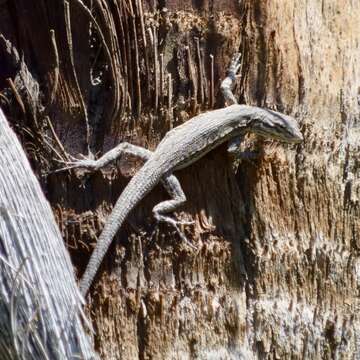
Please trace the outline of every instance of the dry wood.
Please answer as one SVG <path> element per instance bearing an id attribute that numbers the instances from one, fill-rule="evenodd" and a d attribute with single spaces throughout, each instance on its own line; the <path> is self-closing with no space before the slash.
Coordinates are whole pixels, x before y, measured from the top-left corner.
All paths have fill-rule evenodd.
<path id="1" fill-rule="evenodd" d="M 214 57 L 211 53 L 210 58 L 210 108 L 213 108 L 214 106 L 215 101 L 214 100 Z"/>
<path id="2" fill-rule="evenodd" d="M 59 81 L 59 69 L 60 65 L 58 49 L 57 47 L 56 40 L 55 32 L 52 28 L 50 31 L 51 40 L 53 48 L 55 61 L 54 66 L 54 79 L 53 86 L 51 91 L 50 100 L 50 105 L 54 102 L 58 87 Z"/>
<path id="3" fill-rule="evenodd" d="M 20 107 L 23 114 L 25 115 L 26 113 L 26 111 L 24 103 L 22 100 L 20 95 L 16 88 L 15 84 L 14 83 L 11 78 L 8 78 L 7 81 L 11 89 L 12 90 L 16 100 Z"/>
<path id="4" fill-rule="evenodd" d="M 200 38 L 197 38 L 195 39 L 196 43 L 196 48 L 197 60 L 198 68 L 199 88 L 199 96 L 201 105 L 204 105 L 204 101 L 205 97 L 204 92 L 204 77 L 203 66 L 200 48 L 199 39 Z"/>
<path id="5" fill-rule="evenodd" d="M 187 61 L 188 75 L 190 83 L 191 91 L 191 102 L 192 106 L 191 107 L 191 112 L 194 114 L 196 112 L 197 106 L 197 88 L 198 90 L 197 84 L 197 80 L 194 78 L 196 77 L 192 60 L 190 46 L 185 46 Z"/>
<path id="6" fill-rule="evenodd" d="M 155 89 L 154 110 L 156 111 L 158 110 L 159 100 L 159 70 L 158 49 L 158 42 L 157 31 L 157 27 L 153 26 L 152 28 L 153 34 L 152 32 L 153 41 L 154 61 L 154 71 L 155 79 L 154 78 L 155 85 L 154 83 Z"/>
<path id="7" fill-rule="evenodd" d="M 95 355 L 88 337 L 85 333 L 82 323 L 82 308 L 83 301 L 78 291 L 71 262 L 48 203 L 43 194 L 16 136 L 10 128 L 1 109 L 0 111 L 0 258 L 0 320 L 1 324 L 0 349 L 1 359 L 8 360 L 17 358 L 28 359 L 70 359 L 77 355 L 85 359 L 94 359 Z"/>
<path id="8" fill-rule="evenodd" d="M 134 234 L 128 226 L 124 228 L 102 268 L 90 307 L 97 332 L 96 340 L 103 359 L 171 358 L 276 359 L 357 359 L 360 352 L 359 319 L 360 249 L 359 110 L 360 59 L 356 41 L 360 32 L 360 2 L 338 0 L 324 1 L 288 0 L 261 1 L 239 0 L 209 1 L 172 1 L 132 0 L 134 11 L 132 15 L 128 0 L 84 0 L 100 25 L 114 64 L 114 80 L 106 78 L 106 91 L 98 97 L 100 108 L 111 110 L 115 86 L 123 86 L 121 101 L 136 105 L 136 87 L 134 36 L 131 16 L 135 14 L 141 68 L 148 53 L 147 79 L 151 94 L 142 100 L 142 112 L 130 126 L 127 113 L 120 113 L 113 123 L 124 124 L 116 135 L 98 120 L 94 137 L 100 146 L 99 131 L 104 137 L 103 151 L 125 139 L 154 149 L 170 124 L 154 110 L 154 44 L 151 28 L 159 24 L 160 49 L 172 75 L 164 90 L 167 112 L 176 111 L 174 126 L 190 119 L 187 56 L 181 49 L 195 37 L 199 37 L 205 102 L 204 111 L 221 104 L 221 93 L 215 90 L 233 51 L 241 49 L 243 57 L 236 97 L 240 103 L 269 107 L 296 116 L 306 139 L 296 150 L 267 143 L 251 136 L 238 142 L 240 161 L 234 176 L 225 147 L 213 152 L 202 161 L 178 173 L 189 201 L 179 214 L 180 218 L 193 217 L 196 222 L 194 228 L 185 229 L 189 238 L 204 245 L 200 253 L 193 255 L 183 250 L 173 233 L 164 227 L 153 234 L 151 220 L 146 220 L 153 204 L 165 198 L 162 189 L 156 189 L 131 216 L 142 230 Z M 16 0 L 1 7 L 0 26 L 6 38 L 13 39 L 40 88 L 53 71 L 53 58 L 49 32 L 54 27 L 61 65 L 57 95 L 64 105 L 61 109 L 57 97 L 51 109 L 51 118 L 68 151 L 73 150 L 71 132 L 84 137 L 84 130 L 69 120 L 67 105 L 79 103 L 70 71 L 63 15 L 63 1 Z M 65 187 L 49 183 L 44 185 L 56 209 L 66 243 L 78 248 L 75 253 L 79 269 L 84 265 L 82 261 L 91 250 L 97 234 L 110 210 L 109 206 L 124 187 L 132 167 L 123 172 L 125 160 L 119 163 L 120 177 L 114 169 L 86 177 L 83 188 L 78 188 L 79 180 L 68 176 Z M 20 76 L 13 76 L 18 66 L 5 76 L 12 78 L 26 108 L 26 125 L 34 135 L 28 104 L 40 99 L 35 85 L 32 98 L 23 88 Z M 19 114 L 17 102 L 4 78 L 0 80 L 7 88 L 0 91 L 11 100 L 6 108 Z M 198 47 L 195 40 L 193 55 L 196 67 L 199 105 L 201 101 Z M 87 222 L 83 204 L 90 200 L 95 226 Z M 86 38 L 89 16 L 80 16 L 78 27 Z M 87 49 L 74 43 L 74 51 L 86 51 L 75 55 L 75 61 L 85 58 Z M 97 49 L 102 46 L 92 19 L 91 31 Z M 99 65 L 106 67 L 111 64 L 105 49 Z M 45 34 L 46 47 L 36 40 L 40 31 Z M 162 17 L 162 7 L 166 5 L 168 15 L 166 21 Z M 11 119 L 18 130 L 24 121 Z M 68 214 L 76 212 L 76 227 Z M 143 8 L 143 23 L 137 18 Z M 42 164 L 33 163 L 41 173 Z M 144 81 L 141 85 L 143 95 L 146 90 Z M 18 287 L 23 269 L 16 281 Z M 86 84 L 86 76 L 79 83 Z M 35 25 L 37 19 L 45 19 Z"/>
<path id="9" fill-rule="evenodd" d="M 173 114 L 172 99 L 172 95 L 173 91 L 172 86 L 172 77 L 171 73 L 168 73 L 167 80 L 168 78 L 168 95 L 167 93 L 168 99 L 168 113 L 169 125 L 169 129 L 172 129 L 173 127 Z"/>
<path id="10" fill-rule="evenodd" d="M 164 95 L 164 58 L 163 53 L 160 53 L 160 68 L 159 73 L 160 71 L 159 82 L 160 83 L 159 90 L 159 99 L 161 106 L 163 105 Z"/>
<path id="11" fill-rule="evenodd" d="M 128 99 L 128 103 L 129 111 L 132 112 L 132 100 L 135 100 L 134 82 L 134 78 L 137 74 L 134 74 L 132 64 L 133 62 L 131 50 L 132 46 L 130 36 L 130 31 L 131 31 L 130 27 L 131 15 L 127 1 L 122 0 L 124 1 L 120 1 L 122 11 L 125 40 L 125 49 L 126 58 L 128 69 L 128 95 L 127 93 Z"/>
<path id="12" fill-rule="evenodd" d="M 143 51 L 145 62 L 145 69 L 147 76 L 147 84 L 146 82 L 147 88 L 147 96 L 150 97 L 150 89 L 151 79 L 149 67 L 149 57 L 147 43 L 145 27 L 144 20 L 143 1 L 141 0 L 136 0 L 137 2 L 138 16 L 140 20 L 141 30 L 142 39 L 143 45 Z"/>
<path id="13" fill-rule="evenodd" d="M 117 65 L 117 53 L 114 49 L 113 38 L 112 33 L 115 37 L 116 32 L 113 29 L 110 19 L 106 20 L 105 16 L 105 11 L 101 5 L 98 0 L 94 0 L 94 5 L 98 8 L 100 17 L 101 15 L 102 22 L 106 24 L 106 38 L 104 34 L 103 29 L 99 24 L 88 7 L 80 0 L 75 0 L 74 3 L 80 6 L 95 28 L 99 37 L 100 37 L 102 46 L 103 46 L 109 63 L 110 69 L 110 76 L 112 85 L 111 87 L 112 91 L 112 95 L 110 105 L 106 112 L 108 117 L 104 119 L 105 123 L 114 119 L 122 110 L 121 93 L 122 79 L 119 68 Z M 110 51 L 109 45 L 112 46 Z M 110 41 L 106 40 L 110 37 Z"/>
<path id="14" fill-rule="evenodd" d="M 140 69 L 139 54 L 139 48 L 137 32 L 136 23 L 136 19 L 132 5 L 132 3 L 130 0 L 129 5 L 131 9 L 132 16 L 131 17 L 132 25 L 132 29 L 134 38 L 134 42 L 133 47 L 135 52 L 134 67 L 134 71 L 136 79 L 136 104 L 137 106 L 136 113 L 139 114 L 141 113 L 141 109 L 142 105 L 141 98 Z"/>
<path id="15" fill-rule="evenodd" d="M 86 143 L 87 151 L 89 155 L 91 154 L 90 145 L 90 129 L 87 109 L 84 100 L 78 79 L 77 74 L 75 67 L 74 57 L 73 52 L 72 31 L 71 24 L 71 20 L 70 7 L 69 2 L 66 0 L 64 2 L 64 10 L 66 30 L 70 56 L 70 62 L 72 67 L 74 80 L 76 85 L 76 89 L 78 93 L 78 97 L 84 118 L 86 135 Z"/>

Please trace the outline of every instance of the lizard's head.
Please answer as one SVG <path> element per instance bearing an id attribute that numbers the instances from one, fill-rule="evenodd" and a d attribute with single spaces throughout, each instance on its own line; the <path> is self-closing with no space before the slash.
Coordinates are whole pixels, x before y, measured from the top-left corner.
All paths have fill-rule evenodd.
<path id="1" fill-rule="evenodd" d="M 273 138 L 284 142 L 291 143 L 298 143 L 303 141 L 303 136 L 301 132 L 295 119 L 291 117 L 271 110 L 263 109 L 258 115 L 252 119 L 251 123 L 253 132 L 267 138 Z"/>

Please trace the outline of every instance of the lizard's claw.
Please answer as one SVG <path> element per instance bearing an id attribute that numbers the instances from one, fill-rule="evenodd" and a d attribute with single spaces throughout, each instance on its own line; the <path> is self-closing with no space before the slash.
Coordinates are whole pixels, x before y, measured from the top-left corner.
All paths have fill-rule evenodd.
<path id="1" fill-rule="evenodd" d="M 184 221 L 174 220 L 175 224 L 180 225 L 184 225 L 188 226 L 196 224 L 195 223 L 195 221 Z"/>
<path id="2" fill-rule="evenodd" d="M 176 226 L 175 225 L 175 229 L 180 237 L 182 241 L 183 241 L 190 247 L 195 250 L 197 250 L 197 247 L 190 242 L 182 231 Z"/>
<path id="3" fill-rule="evenodd" d="M 193 225 L 196 223 L 193 221 L 188 221 L 176 220 L 172 218 L 169 216 L 162 215 L 158 213 L 154 215 L 156 216 L 155 217 L 158 222 L 163 222 L 167 223 L 172 226 L 183 225 Z"/>
<path id="4" fill-rule="evenodd" d="M 155 215 L 157 221 L 160 222 L 164 222 L 168 224 L 174 228 L 180 237 L 182 241 L 184 241 L 187 245 L 196 250 L 197 250 L 197 247 L 190 242 L 186 237 L 184 233 L 180 230 L 178 225 L 194 225 L 195 221 L 183 221 L 172 219 L 171 217 L 158 214 Z"/>

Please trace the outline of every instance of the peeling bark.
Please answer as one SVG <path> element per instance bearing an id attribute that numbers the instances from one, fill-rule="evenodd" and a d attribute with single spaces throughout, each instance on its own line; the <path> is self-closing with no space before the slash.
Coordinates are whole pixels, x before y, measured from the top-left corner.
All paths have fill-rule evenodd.
<path id="1" fill-rule="evenodd" d="M 170 128 L 180 124 L 196 113 L 223 106 L 224 101 L 218 89 L 233 53 L 238 50 L 242 54 L 241 77 L 237 80 L 234 93 L 239 103 L 268 107 L 296 116 L 306 140 L 295 150 L 247 136 L 241 143 L 234 174 L 225 148 L 218 149 L 178 175 L 189 201 L 180 215 L 196 221 L 195 228 L 185 229 L 189 238 L 200 239 L 204 244 L 199 253 L 188 252 L 166 226 L 155 229 L 151 214 L 152 206 L 167 195 L 159 188 L 155 189 L 133 213 L 108 254 L 89 303 L 96 332 L 96 346 L 103 358 L 201 358 L 290 358 L 355 358 L 360 356 L 358 311 L 360 215 L 359 150 L 359 26 L 360 6 L 357 2 L 329 1 L 207 1 L 174 0 L 162 1 L 83 1 L 98 22 L 112 59 L 106 55 L 99 32 L 91 19 L 70 2 L 70 13 L 73 36 L 74 65 L 70 64 L 62 1 L 55 1 L 51 6 L 42 1 L 16 0 L 15 15 L 22 18 L 21 27 L 11 19 L 9 2 L 0 2 L 0 32 L 24 53 L 24 60 L 45 98 L 52 98 L 52 90 L 57 81 L 57 95 L 47 111 L 55 131 L 44 126 L 41 132 L 50 136 L 50 144 L 64 158 L 58 142 L 73 156 L 86 152 L 86 134 L 79 91 L 74 78 L 74 66 L 89 116 L 91 151 L 103 153 L 124 140 L 153 149 Z M 81 272 L 111 207 L 139 165 L 130 158 L 121 160 L 116 167 L 81 179 L 72 174 L 47 174 L 56 167 L 54 151 L 36 146 L 49 162 L 40 164 L 28 147 L 29 138 L 24 135 L 22 140 L 41 179 L 76 267 Z M 2 67 L 0 79 L 0 102 L 13 113 L 9 118 L 20 134 L 28 114 L 16 116 L 23 110 L 5 79 L 15 79 L 16 71 L 9 65 Z M 57 63 L 50 29 L 54 29 L 60 66 L 56 76 Z M 90 29 L 91 39 L 86 42 L 87 31 L 78 32 L 77 28 Z M 26 99 L 18 92 L 26 107 Z"/>

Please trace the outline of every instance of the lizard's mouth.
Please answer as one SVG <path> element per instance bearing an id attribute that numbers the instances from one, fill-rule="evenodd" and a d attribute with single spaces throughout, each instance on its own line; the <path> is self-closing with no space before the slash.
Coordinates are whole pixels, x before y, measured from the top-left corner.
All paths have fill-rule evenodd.
<path id="1" fill-rule="evenodd" d="M 292 134 L 287 136 L 283 136 L 276 133 L 272 133 L 271 136 L 268 135 L 270 134 L 266 132 L 261 130 L 256 131 L 256 133 L 262 137 L 268 138 L 271 137 L 273 139 L 282 142 L 289 143 L 293 143 L 293 144 L 302 142 L 303 140 L 303 135 L 299 132 L 295 134 Z"/>
<path id="2" fill-rule="evenodd" d="M 287 141 L 291 143 L 299 143 L 303 141 L 304 139 L 304 138 L 301 132 L 300 131 L 296 131 L 296 133 L 291 135 L 292 136 L 288 138 Z"/>
<path id="3" fill-rule="evenodd" d="M 298 131 L 295 136 L 294 142 L 299 143 L 305 140 L 304 139 L 304 138 L 301 132 L 299 131 Z"/>

